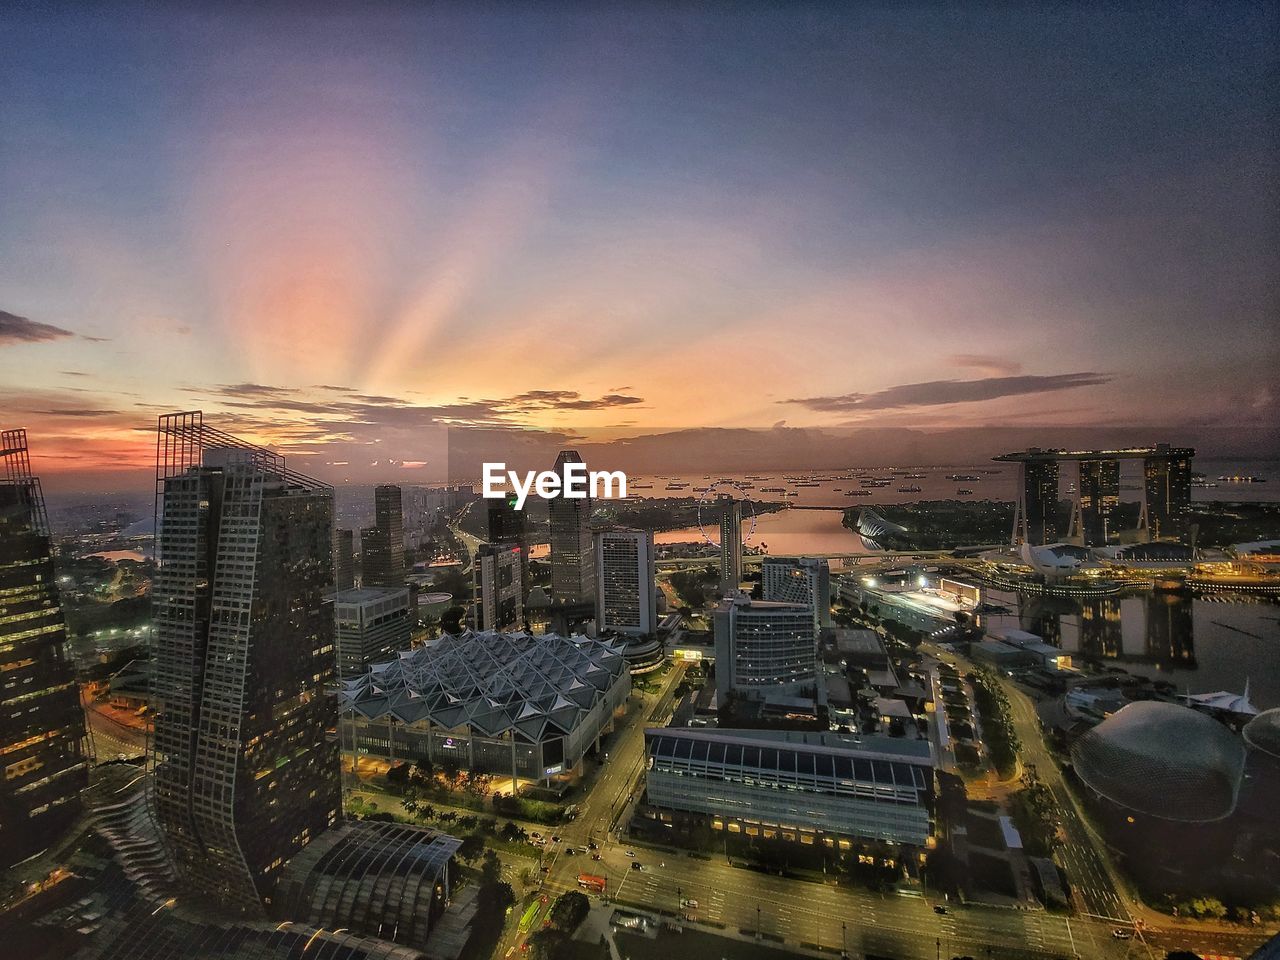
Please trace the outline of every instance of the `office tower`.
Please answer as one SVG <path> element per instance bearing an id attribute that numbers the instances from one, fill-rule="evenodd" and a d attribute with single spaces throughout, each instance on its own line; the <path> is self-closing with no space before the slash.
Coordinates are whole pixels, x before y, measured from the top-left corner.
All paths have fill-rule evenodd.
<path id="1" fill-rule="evenodd" d="M 595 591 L 591 533 L 589 524 L 593 509 L 591 498 L 572 499 L 560 496 L 549 500 L 548 506 L 550 527 L 552 590 L 556 603 L 584 601 L 594 602 Z M 565 464 L 584 462 L 576 450 L 564 450 L 558 455 L 554 471 L 562 476 Z"/>
<path id="2" fill-rule="evenodd" d="M 487 523 L 489 543 L 514 546 L 520 550 L 521 568 L 522 602 L 526 607 L 531 586 L 529 566 L 529 546 L 525 511 L 516 509 L 514 499 L 488 499 Z"/>
<path id="3" fill-rule="evenodd" d="M 1144 496 L 1141 515 L 1151 540 L 1183 538 L 1186 533 L 1186 519 L 1190 510 L 1192 462 L 1195 450 L 1188 448 L 1173 448 L 1166 444 L 1158 444 L 1151 455 L 1144 459 Z"/>
<path id="4" fill-rule="evenodd" d="M 657 622 L 653 533 L 649 531 L 614 529 L 595 534 L 596 593 L 597 630 L 636 635 L 652 634 L 656 629 Z"/>
<path id="5" fill-rule="evenodd" d="M 339 674 L 343 678 L 361 675 L 370 664 L 386 661 L 410 648 L 412 627 L 410 593 L 408 588 L 366 587 L 339 591 L 336 595 L 336 628 Z"/>
<path id="6" fill-rule="evenodd" d="M 4 775 L 0 783 L 0 870 L 46 848 L 79 812 L 81 791 L 88 785 L 88 761 L 85 748 L 85 725 L 74 670 L 65 650 L 66 635 L 54 567 L 53 547 L 39 480 L 31 474 L 25 430 L 0 432 L 0 459 L 5 469 L 0 481 L 0 754 Z"/>
<path id="7" fill-rule="evenodd" d="M 361 543 L 362 553 L 362 587 L 402 587 L 405 581 L 405 563 L 401 488 L 394 485 L 380 485 L 375 488 L 375 526 L 362 531 Z"/>
<path id="8" fill-rule="evenodd" d="M 741 533 L 742 513 L 741 502 L 728 494 L 719 494 L 716 499 L 719 510 L 720 574 L 720 591 L 722 596 L 727 596 L 739 589 L 742 579 L 742 538 Z"/>
<path id="9" fill-rule="evenodd" d="M 1119 502 L 1119 489 L 1120 467 L 1118 460 L 1079 460 L 1078 465 L 1078 483 L 1073 505 L 1070 539 L 1086 546 L 1103 546 L 1115 537 L 1115 512 Z"/>
<path id="10" fill-rule="evenodd" d="M 522 554 L 518 546 L 506 544 L 480 544 L 477 550 L 473 566 L 475 604 L 475 626 L 478 631 L 515 631 L 523 628 L 524 620 L 522 574 Z"/>
<path id="11" fill-rule="evenodd" d="M 335 589 L 339 591 L 350 590 L 355 586 L 354 539 L 354 530 L 341 528 L 335 530 L 334 543 L 334 553 Z"/>
<path id="12" fill-rule="evenodd" d="M 149 745 L 154 810 L 171 857 L 184 882 L 218 902 L 261 914 L 282 871 L 293 856 L 340 817 L 339 746 L 327 733 L 337 725 L 336 705 L 327 688 L 335 681 L 334 612 L 326 598 L 332 588 L 332 488 L 286 470 L 283 458 L 204 425 L 199 411 L 160 416 L 157 450 L 157 570 L 153 585 L 154 732 Z"/>
<path id="13" fill-rule="evenodd" d="M 793 558 L 779 557 L 766 557 L 762 563 L 762 598 L 767 601 L 804 604 L 813 608 L 816 628 L 831 627 L 831 601 L 829 564 L 826 559 L 806 557 Z"/>
<path id="14" fill-rule="evenodd" d="M 750 600 L 740 595 L 723 601 L 713 613 L 717 701 L 722 707 L 732 694 L 749 698 L 766 699 L 771 695 L 790 695 L 817 684 L 817 639 L 812 608 L 805 605 Z"/>
<path id="15" fill-rule="evenodd" d="M 1059 467 L 1057 459 L 1048 457 L 1044 459 L 1026 459 L 1019 463 L 1020 474 L 1019 497 L 1016 508 L 1012 542 L 1015 546 L 1024 543 L 1042 545 L 1057 542 L 1059 537 L 1057 520 Z"/>

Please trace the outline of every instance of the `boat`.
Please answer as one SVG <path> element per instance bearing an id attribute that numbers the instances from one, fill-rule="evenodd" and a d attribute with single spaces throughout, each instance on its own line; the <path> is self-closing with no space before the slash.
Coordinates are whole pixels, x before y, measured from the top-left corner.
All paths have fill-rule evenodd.
<path id="1" fill-rule="evenodd" d="M 960 482 L 976 482 L 980 480 L 979 476 L 967 474 L 953 474 L 951 475 L 947 475 L 947 479 L 950 480 Z"/>
<path id="2" fill-rule="evenodd" d="M 922 473 L 908 473 L 904 475 L 905 479 L 923 479 L 927 476 Z"/>
<path id="3" fill-rule="evenodd" d="M 922 491 L 921 487 L 917 485 L 910 485 L 897 488 L 899 493 L 918 493 Z"/>
<path id="4" fill-rule="evenodd" d="M 1235 483 L 1239 484 L 1248 483 L 1263 483 L 1267 482 L 1265 478 L 1249 475 L 1250 476 L 1240 475 L 1223 475 L 1218 478 L 1219 482 Z"/>
<path id="5" fill-rule="evenodd" d="M 871 495 L 870 491 L 865 489 L 848 490 L 845 495 L 851 497 L 858 496 L 865 497 Z"/>
<path id="6" fill-rule="evenodd" d="M 972 495 L 974 490 L 967 488 L 958 488 L 957 491 L 957 495 L 965 496 L 966 495 Z"/>
<path id="7" fill-rule="evenodd" d="M 788 491 L 783 487 L 761 487 L 760 491 L 764 493 L 775 493 L 784 494 Z"/>

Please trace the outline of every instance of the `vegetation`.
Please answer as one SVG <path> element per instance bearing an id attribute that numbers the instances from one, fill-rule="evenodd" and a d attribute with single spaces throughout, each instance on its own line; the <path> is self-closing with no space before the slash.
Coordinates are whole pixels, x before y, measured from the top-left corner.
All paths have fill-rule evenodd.
<path id="1" fill-rule="evenodd" d="M 695 609 L 705 605 L 708 593 L 718 583 L 718 576 L 713 565 L 700 568 L 685 569 L 673 571 L 670 576 L 670 582 L 678 597 L 688 607 Z"/>
<path id="2" fill-rule="evenodd" d="M 988 672 L 978 671 L 969 675 L 980 714 L 983 738 L 993 764 L 1000 775 L 1007 778 L 1015 771 L 1020 744 L 1014 729 L 1007 699 L 997 680 Z"/>
<path id="3" fill-rule="evenodd" d="M 1030 856 L 1051 857 L 1059 842 L 1055 812 L 1057 805 L 1052 793 L 1047 786 L 1033 778 L 1028 786 L 1012 795 L 1010 799 L 1011 812 L 1015 823 L 1022 837 L 1024 849 Z"/>

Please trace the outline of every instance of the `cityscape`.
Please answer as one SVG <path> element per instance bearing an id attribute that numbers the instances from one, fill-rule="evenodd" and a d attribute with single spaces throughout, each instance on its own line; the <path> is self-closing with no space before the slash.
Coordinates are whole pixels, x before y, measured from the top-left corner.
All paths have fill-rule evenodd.
<path id="1" fill-rule="evenodd" d="M 0 19 L 12 55 L 0 67 L 0 181 L 14 226 L 0 254 L 0 953 L 18 960 L 998 960 L 1272 960 L 1280 955 L 1280 455 L 1277 229 L 1274 87 L 1280 20 L 1275 4 L 1104 7 L 785 4 L 546 6 L 341 4 L 250 7 L 20 4 Z"/>

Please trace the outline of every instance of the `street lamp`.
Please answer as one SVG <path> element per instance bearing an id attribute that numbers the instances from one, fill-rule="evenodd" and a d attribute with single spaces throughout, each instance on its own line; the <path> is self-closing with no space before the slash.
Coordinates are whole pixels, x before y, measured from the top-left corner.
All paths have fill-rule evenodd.
<path id="1" fill-rule="evenodd" d="M 847 939 L 847 929 L 846 924 L 843 920 L 841 923 L 842 935 L 842 949 L 841 954 L 842 958 L 848 958 Z"/>

